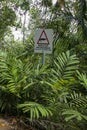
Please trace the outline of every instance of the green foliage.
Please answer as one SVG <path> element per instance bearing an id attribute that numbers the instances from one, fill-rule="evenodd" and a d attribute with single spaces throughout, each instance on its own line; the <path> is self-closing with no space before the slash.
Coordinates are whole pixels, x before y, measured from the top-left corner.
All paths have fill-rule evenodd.
<path id="1" fill-rule="evenodd" d="M 78 70 L 77 72 L 77 76 L 79 80 L 80 84 L 82 84 L 87 90 L 87 78 L 86 74 L 81 73 L 83 74 L 81 74 Z"/>
<path id="2" fill-rule="evenodd" d="M 30 3 L 28 0 L 19 0 L 21 1 L 17 1 L 17 6 L 21 7 L 22 10 L 26 10 L 26 11 L 30 9 L 30 5 L 29 7 Z"/>
<path id="3" fill-rule="evenodd" d="M 30 113 L 30 116 L 29 116 L 31 120 L 33 119 L 37 119 L 41 117 L 42 116 L 43 117 L 47 117 L 52 116 L 52 113 L 49 108 L 47 108 L 42 105 L 35 102 L 26 102 L 22 104 L 17 105 L 19 106 L 17 107 L 22 109 L 24 113 Z"/>
<path id="4" fill-rule="evenodd" d="M 87 116 L 86 116 L 75 110 L 74 110 L 70 109 L 72 110 L 67 110 L 62 113 L 62 115 L 66 115 L 65 120 L 68 121 L 72 120 L 74 118 L 78 120 L 79 121 L 81 121 L 83 119 L 87 120 Z"/>
<path id="5" fill-rule="evenodd" d="M 87 2 L 85 0 L 69 1 L 63 0 L 65 1 L 57 1 L 53 6 L 52 1 L 48 0 L 36 1 L 33 5 L 32 1 L 28 1 L 24 0 L 19 1 L 11 0 L 7 3 L 7 0 L 1 0 L 0 3 L 1 6 L 0 11 L 0 40 L 2 39 L 9 26 L 13 26 L 16 18 L 15 11 L 18 12 L 19 6 L 25 15 L 29 10 L 30 16 L 30 21 L 28 31 L 30 31 L 30 34 L 26 41 L 24 46 L 21 42 L 13 42 L 13 38 L 12 40 L 10 36 L 9 44 L 6 38 L 4 41 L 3 39 L 4 47 L 0 49 L 0 112 L 6 113 L 10 114 L 10 113 L 18 115 L 18 114 L 23 115 L 31 119 L 31 121 L 41 120 L 45 119 L 43 124 L 48 123 L 49 128 L 52 129 L 58 127 L 58 129 L 67 130 L 82 130 L 87 128 L 87 73 L 87 39 L 86 35 L 87 35 L 86 31 L 87 25 L 86 21 L 87 21 L 86 15 L 87 11 L 86 6 Z M 34 29 L 37 27 L 43 27 L 47 28 L 51 28 L 54 30 L 54 34 L 53 51 L 52 55 L 46 55 L 46 63 L 42 66 L 40 62 L 41 58 L 41 54 L 33 54 L 34 43 L 33 39 Z M 20 20 L 18 27 L 21 27 Z"/>
<path id="6" fill-rule="evenodd" d="M 18 44 L 20 45 L 14 44 L 16 45 L 7 46 L 5 51 L 2 50 L 0 53 L 0 111 L 14 114 L 15 112 L 20 113 L 31 119 L 33 122 L 33 119 L 47 119 L 50 115 L 50 120 L 57 123 L 63 125 L 64 123 L 64 128 L 68 128 L 66 126 L 69 126 L 69 129 L 71 125 L 72 127 L 71 121 L 76 120 L 76 124 L 80 119 L 80 122 L 85 121 L 87 117 L 86 118 L 86 113 L 87 105 L 86 96 L 81 94 L 80 92 L 76 93 L 72 93 L 72 88 L 74 88 L 76 82 L 75 75 L 78 68 L 79 61 L 75 54 L 72 54 L 71 51 L 62 52 L 58 54 L 57 58 L 55 57 L 53 61 L 53 65 L 48 64 L 41 66 L 37 61 L 39 56 L 37 55 L 34 57 L 32 53 L 28 51 L 29 47 L 26 52 L 26 47 L 22 45 Z M 82 82 L 84 76 L 81 77 L 77 79 Z M 66 123 L 66 121 L 69 121 L 68 125 Z M 30 51 L 32 47 L 33 46 L 30 46 Z M 78 74 L 79 76 L 79 71 Z"/>
<path id="7" fill-rule="evenodd" d="M 87 110 L 86 112 L 87 108 L 87 97 L 83 95 L 80 93 L 72 92 L 74 93 L 72 93 L 66 97 L 66 103 L 65 101 L 66 106 L 65 104 L 65 109 L 62 109 L 62 114 L 65 119 L 66 122 L 71 125 L 71 124 L 74 120 L 77 127 L 78 125 L 76 124 L 79 124 L 80 129 L 82 128 L 86 128 L 85 127 L 86 122 L 87 118 L 86 114 L 87 116 Z"/>
<path id="8" fill-rule="evenodd" d="M 0 105 L 1 111 L 5 110 L 6 108 L 7 112 L 9 109 L 9 112 L 8 113 L 12 111 L 14 110 L 12 109 L 14 109 L 18 110 L 17 109 L 16 107 L 21 98 L 21 94 L 23 96 L 24 91 L 23 93 L 24 88 L 26 88 L 32 85 L 32 83 L 28 80 L 28 76 L 30 72 L 31 66 L 30 68 L 30 64 L 26 64 L 26 62 L 24 62 L 20 59 L 16 58 L 18 57 L 17 49 L 16 52 L 16 53 L 10 50 L 10 53 L 9 51 L 9 47 L 8 49 L 8 53 L 7 51 L 3 53 L 1 51 L 0 58 L 0 85 L 1 83 L 0 88 L 0 100 L 1 104 Z"/>
<path id="9" fill-rule="evenodd" d="M 6 30 L 7 32 L 8 26 L 10 26 L 14 25 L 14 21 L 16 17 L 16 15 L 14 11 L 12 10 L 14 9 L 12 9 L 6 5 L 3 6 L 2 4 L 2 8 L 0 10 L 1 10 L 0 13 L 0 26 L 1 24 L 0 29 L 0 41 L 2 39 L 5 32 Z"/>
<path id="10" fill-rule="evenodd" d="M 68 51 L 64 53 L 63 51 L 61 54 L 59 54 L 57 58 L 54 62 L 54 68 L 52 69 L 52 73 L 55 80 L 55 81 L 59 79 L 69 79 L 73 77 L 73 75 L 77 69 L 78 68 L 78 64 L 79 62 L 77 57 L 75 56 L 77 55 L 72 55 L 71 56 L 70 51 Z"/>

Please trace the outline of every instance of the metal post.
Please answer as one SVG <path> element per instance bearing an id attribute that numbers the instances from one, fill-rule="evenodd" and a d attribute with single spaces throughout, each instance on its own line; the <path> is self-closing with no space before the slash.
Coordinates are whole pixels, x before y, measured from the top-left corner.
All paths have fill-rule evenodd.
<path id="1" fill-rule="evenodd" d="M 42 65 L 46 64 L 45 63 L 45 52 L 43 52 L 42 55 Z"/>

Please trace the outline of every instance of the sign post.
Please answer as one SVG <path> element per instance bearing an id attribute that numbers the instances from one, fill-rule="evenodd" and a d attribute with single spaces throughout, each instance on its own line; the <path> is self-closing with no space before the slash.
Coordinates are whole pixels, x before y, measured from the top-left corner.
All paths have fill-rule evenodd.
<path id="1" fill-rule="evenodd" d="M 46 64 L 45 63 L 45 53 L 43 51 L 42 56 L 42 65 Z"/>
<path id="2" fill-rule="evenodd" d="M 42 57 L 42 64 L 46 63 L 45 62 L 45 54 L 48 53 L 46 54 L 51 54 L 52 53 L 52 49 L 53 35 L 53 30 L 51 29 L 38 29 L 35 31 L 35 35 L 34 39 L 35 43 L 34 50 L 35 53 L 42 53 L 43 54 Z"/>

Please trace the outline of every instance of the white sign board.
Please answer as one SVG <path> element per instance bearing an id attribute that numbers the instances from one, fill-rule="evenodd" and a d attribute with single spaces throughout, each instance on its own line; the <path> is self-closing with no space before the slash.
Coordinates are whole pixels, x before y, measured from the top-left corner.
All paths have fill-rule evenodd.
<path id="1" fill-rule="evenodd" d="M 37 53 L 47 53 L 51 54 L 52 53 L 52 49 L 53 35 L 53 30 L 51 29 L 37 29 L 35 32 L 34 43 L 35 41 L 34 52 Z"/>

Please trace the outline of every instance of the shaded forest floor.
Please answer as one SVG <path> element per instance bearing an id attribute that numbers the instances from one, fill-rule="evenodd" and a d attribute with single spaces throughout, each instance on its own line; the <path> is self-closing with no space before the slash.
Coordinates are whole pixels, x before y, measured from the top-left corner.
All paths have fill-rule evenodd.
<path id="1" fill-rule="evenodd" d="M 35 130 L 35 129 L 31 127 L 32 126 L 26 124 L 24 121 L 24 119 L 15 117 L 4 116 L 6 117 L 0 116 L 0 130 Z"/>

